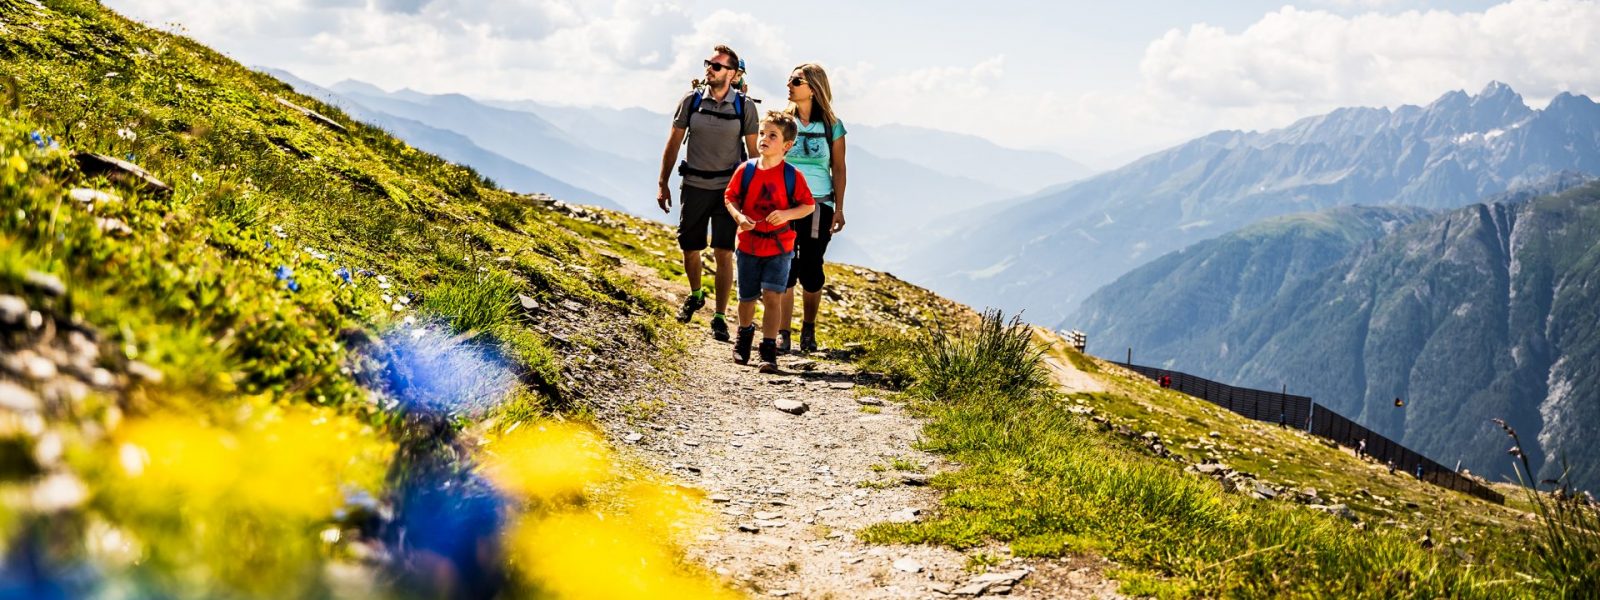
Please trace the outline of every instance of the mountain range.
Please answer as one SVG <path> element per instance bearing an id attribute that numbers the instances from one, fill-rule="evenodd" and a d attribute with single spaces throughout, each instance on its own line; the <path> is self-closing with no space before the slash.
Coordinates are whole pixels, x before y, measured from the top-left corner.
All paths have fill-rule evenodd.
<path id="1" fill-rule="evenodd" d="M 1085 324 L 1100 352 L 1118 356 L 1132 347 L 1135 362 L 1167 366 L 1239 384 L 1298 392 L 1436 459 L 1494 477 L 1512 477 L 1502 434 L 1489 420 L 1502 417 L 1523 433 L 1524 448 L 1541 478 L 1558 478 L 1569 465 L 1571 481 L 1590 490 L 1600 486 L 1600 451 L 1587 442 L 1600 433 L 1600 320 L 1600 185 L 1587 176 L 1564 174 L 1542 184 L 1449 212 L 1405 207 L 1348 207 L 1270 220 L 1162 257 L 1092 294 L 1074 320 Z"/>
<path id="2" fill-rule="evenodd" d="M 1600 106 L 1585 96 L 1561 93 L 1540 111 L 1527 106 L 1520 95 L 1504 84 L 1491 83 L 1475 96 L 1455 90 L 1426 106 L 1340 109 L 1267 132 L 1220 131 L 1143 158 L 1121 168 L 990 210 L 971 213 L 955 231 L 931 237 L 894 267 L 904 275 L 965 303 L 1026 311 L 1027 318 L 1038 323 L 1073 325 L 1062 322 L 1091 292 L 1163 254 L 1271 217 L 1351 204 L 1454 208 L 1520 185 L 1535 183 L 1561 171 L 1600 172 Z"/>

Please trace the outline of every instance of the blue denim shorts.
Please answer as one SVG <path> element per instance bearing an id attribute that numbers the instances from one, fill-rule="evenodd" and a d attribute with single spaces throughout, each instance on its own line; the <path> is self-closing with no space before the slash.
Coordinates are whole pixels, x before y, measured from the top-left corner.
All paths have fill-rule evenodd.
<path id="1" fill-rule="evenodd" d="M 787 289 L 788 278 L 793 252 L 767 257 L 757 257 L 736 250 L 737 278 L 740 302 L 748 302 L 760 299 L 763 290 L 781 293 Z"/>

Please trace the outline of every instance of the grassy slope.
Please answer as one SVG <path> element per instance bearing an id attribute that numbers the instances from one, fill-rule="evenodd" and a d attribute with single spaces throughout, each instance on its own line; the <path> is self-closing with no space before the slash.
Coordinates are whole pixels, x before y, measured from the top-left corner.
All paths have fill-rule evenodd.
<path id="1" fill-rule="evenodd" d="M 1298 432 L 1264 426 L 1172 392 L 1108 364 L 1070 350 L 1046 334 L 1047 354 L 1077 366 L 1108 385 L 1108 392 L 1094 394 L 1008 393 L 1002 385 L 932 394 L 924 384 L 936 370 L 914 366 L 909 400 L 931 418 L 923 445 L 952 457 L 963 468 L 937 476 L 932 484 L 947 492 L 940 515 L 924 523 L 879 525 L 866 532 L 871 540 L 949 544 L 982 553 L 987 541 L 1001 541 L 1020 557 L 1099 552 L 1124 564 L 1124 592 L 1169 597 L 1533 597 L 1545 594 L 1520 573 L 1535 573 L 1520 512 L 1388 474 Z M 1196 459 L 1213 452 L 1185 444 L 1216 443 L 1215 454 L 1225 462 L 1269 482 L 1316 488 L 1323 499 L 1349 504 L 1363 523 L 1359 525 L 1285 501 L 1256 501 L 1145 450 L 1144 445 L 1109 431 L 1119 424 L 1140 433 L 1154 430 L 1175 450 Z M 1430 529 L 1436 546 L 1425 550 L 1418 541 Z M 1090 421 L 1091 413 L 1110 418 L 1108 427 Z"/>

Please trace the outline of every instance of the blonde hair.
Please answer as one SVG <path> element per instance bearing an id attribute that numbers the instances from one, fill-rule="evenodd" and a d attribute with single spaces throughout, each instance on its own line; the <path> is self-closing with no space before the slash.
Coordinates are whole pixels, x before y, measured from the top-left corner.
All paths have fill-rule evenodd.
<path id="1" fill-rule="evenodd" d="M 812 109 L 811 120 L 816 121 L 820 116 L 826 127 L 831 129 L 837 118 L 832 108 L 832 99 L 831 88 L 825 71 L 821 65 L 814 63 L 803 63 L 796 68 L 812 91 Z M 792 116 L 798 117 L 798 107 L 796 103 L 790 102 L 784 112 Z M 825 133 L 832 139 L 832 132 L 826 129 Z"/>

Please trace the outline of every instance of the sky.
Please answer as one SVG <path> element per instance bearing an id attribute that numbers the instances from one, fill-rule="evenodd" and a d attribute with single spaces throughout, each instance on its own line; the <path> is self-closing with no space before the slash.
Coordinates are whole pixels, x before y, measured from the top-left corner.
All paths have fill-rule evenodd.
<path id="1" fill-rule="evenodd" d="M 802 62 L 820 62 L 830 75 L 838 114 L 846 123 L 915 125 L 978 135 L 1010 147 L 1052 150 L 1096 168 L 1107 170 L 1139 156 L 1220 129 L 1267 130 L 1343 106 L 1422 105 L 1453 89 L 1475 93 L 1491 81 L 1507 82 L 1537 109 L 1562 91 L 1596 96 L 1600 83 L 1600 0 L 1311 0 L 1298 4 L 1252 0 L 1164 0 L 1108 2 L 813 0 L 802 4 L 709 2 L 705 0 L 255 0 L 247 3 L 176 0 L 103 0 L 113 10 L 155 26 L 184 33 L 248 65 L 281 68 L 321 85 L 353 78 L 386 88 L 579 106 L 638 107 L 669 113 L 716 43 L 726 43 L 745 58 L 754 97 L 782 99 L 788 72 Z"/>

